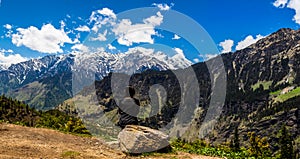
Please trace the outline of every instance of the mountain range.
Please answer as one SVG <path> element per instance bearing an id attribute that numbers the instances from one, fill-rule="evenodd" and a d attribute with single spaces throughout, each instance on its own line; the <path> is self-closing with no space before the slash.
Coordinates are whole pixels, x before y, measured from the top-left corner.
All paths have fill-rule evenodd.
<path id="1" fill-rule="evenodd" d="M 59 109 L 70 113 L 74 106 L 74 101 L 79 100 L 87 106 L 85 109 L 75 108 L 83 117 L 99 117 L 101 131 L 114 135 L 115 131 L 106 126 L 108 118 L 115 124 L 122 119 L 118 114 L 118 106 L 114 98 L 111 87 L 111 72 L 133 74 L 130 78 L 130 85 L 137 90 L 137 97 L 140 101 L 141 105 L 147 111 L 147 106 L 150 102 L 149 93 L 150 86 L 157 84 L 163 85 L 167 94 L 166 101 L 159 113 L 151 117 L 140 115 L 139 124 L 155 128 L 162 128 L 170 124 L 177 125 L 177 129 L 184 127 L 187 123 L 179 123 L 173 120 L 179 110 L 182 102 L 188 104 L 188 100 L 181 100 L 182 92 L 187 92 L 196 88 L 188 86 L 181 87 L 175 72 L 187 71 L 192 68 L 195 72 L 199 86 L 199 106 L 190 109 L 195 113 L 191 117 L 189 125 L 184 134 L 179 134 L 186 140 L 191 141 L 197 139 L 203 125 L 209 126 L 213 125 L 211 131 L 204 135 L 212 144 L 217 143 L 229 142 L 236 127 L 239 130 L 242 142 L 248 140 L 247 132 L 255 132 L 262 136 L 267 136 L 269 143 L 273 143 L 271 149 L 277 151 L 278 131 L 282 125 L 287 125 L 299 149 L 300 145 L 300 97 L 300 30 L 295 30 L 284 28 L 264 38 L 244 49 L 231 53 L 225 53 L 207 61 L 198 63 L 191 66 L 191 62 L 185 59 L 183 55 L 169 57 L 162 53 L 140 48 L 132 49 L 126 53 L 118 54 L 102 53 L 73 53 L 65 55 L 55 55 L 31 60 L 0 69 L 0 92 L 24 101 L 33 107 L 44 110 L 56 107 Z M 212 87 L 220 76 L 214 77 L 221 71 L 218 64 L 212 73 L 207 65 L 218 58 L 222 58 L 226 75 L 226 85 L 225 100 L 218 118 L 205 119 L 209 111 L 210 101 L 214 94 Z M 187 82 L 194 80 L 190 77 L 185 77 Z M 107 118 L 101 117 L 106 113 Z"/>
<path id="2" fill-rule="evenodd" d="M 192 63 L 183 56 L 185 55 L 176 54 L 171 57 L 161 52 L 155 52 L 151 49 L 139 48 L 128 49 L 130 50 L 124 53 L 114 54 L 104 52 L 88 53 L 74 53 L 63 55 L 51 55 L 38 59 L 34 59 L 16 64 L 12 64 L 9 68 L 0 67 L 0 94 L 7 94 L 31 105 L 38 109 L 45 110 L 50 109 L 65 100 L 71 97 L 85 86 L 89 86 L 94 79 L 101 80 L 111 72 L 125 72 L 129 74 L 137 72 L 142 72 L 148 69 L 159 70 L 175 69 L 184 68 L 190 66 Z M 76 83 L 76 87 L 72 87 L 72 83 Z"/>

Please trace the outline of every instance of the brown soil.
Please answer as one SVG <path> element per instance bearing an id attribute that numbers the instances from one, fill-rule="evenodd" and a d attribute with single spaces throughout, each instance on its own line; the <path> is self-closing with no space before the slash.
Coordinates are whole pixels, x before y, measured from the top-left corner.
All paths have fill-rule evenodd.
<path id="1" fill-rule="evenodd" d="M 39 128 L 32 128 L 9 124 L 0 124 L 0 159 L 15 159 L 22 158 L 26 159 L 31 158 L 47 158 L 51 159 L 56 158 L 74 158 L 78 159 L 82 158 L 97 159 L 120 159 L 124 158 L 135 159 L 141 158 L 146 159 L 155 158 L 162 159 L 166 158 L 191 159 L 217 159 L 217 158 L 195 155 L 190 154 L 181 152 L 174 154 L 158 154 L 151 156 L 146 156 L 130 157 L 120 151 L 114 150 L 105 145 L 103 141 L 96 138 L 75 136 L 74 135 L 62 133 L 54 130 Z"/>

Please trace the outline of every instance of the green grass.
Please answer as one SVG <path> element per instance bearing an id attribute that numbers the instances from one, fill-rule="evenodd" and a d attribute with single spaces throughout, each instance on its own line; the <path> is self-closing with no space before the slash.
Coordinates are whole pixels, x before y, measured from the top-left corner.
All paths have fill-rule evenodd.
<path id="1" fill-rule="evenodd" d="M 188 143 L 181 140 L 175 140 L 171 142 L 171 144 L 172 148 L 176 151 L 182 151 L 184 152 L 196 154 L 208 156 L 227 158 L 245 158 L 249 157 L 247 150 L 243 149 L 237 152 L 235 152 L 231 149 L 229 147 L 223 146 L 215 147 L 209 146 L 206 142 L 199 140 L 196 141 L 191 143 Z"/>
<path id="2" fill-rule="evenodd" d="M 300 87 L 298 87 L 293 90 L 285 94 L 280 95 L 275 98 L 275 101 L 282 102 L 283 102 L 289 99 L 300 95 Z"/>
<path id="3" fill-rule="evenodd" d="M 264 90 L 268 90 L 270 86 L 271 86 L 273 81 L 260 81 L 255 84 L 251 86 L 254 91 L 259 88 L 260 85 L 263 85 Z"/>
<path id="4" fill-rule="evenodd" d="M 280 94 L 282 90 L 276 90 L 278 91 L 270 92 L 270 96 L 271 95 L 277 96 L 280 95 Z"/>
<path id="5" fill-rule="evenodd" d="M 178 139 L 171 141 L 171 146 L 174 152 L 179 151 L 195 154 L 208 156 L 225 158 L 230 159 L 240 159 L 244 158 L 251 159 L 256 159 L 250 154 L 249 149 L 248 149 L 241 147 L 240 150 L 235 151 L 228 146 L 229 145 L 224 145 L 212 146 L 208 144 L 204 141 L 202 140 L 198 140 L 194 142 L 190 143 L 185 142 L 179 139 Z M 259 156 L 258 158 L 260 159 L 264 158 L 269 159 L 275 159 L 275 157 L 267 156 L 263 157 Z"/>
<path id="6" fill-rule="evenodd" d="M 81 154 L 79 152 L 73 151 L 66 151 L 62 153 L 61 156 L 63 158 L 72 158 L 77 157 Z"/>

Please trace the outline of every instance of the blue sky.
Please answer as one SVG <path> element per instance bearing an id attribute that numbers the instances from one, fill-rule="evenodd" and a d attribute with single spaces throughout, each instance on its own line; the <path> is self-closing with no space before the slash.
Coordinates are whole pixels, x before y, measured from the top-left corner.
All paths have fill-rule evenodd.
<path id="1" fill-rule="evenodd" d="M 202 26 L 203 28 L 201 36 L 206 36 L 205 32 L 211 37 L 215 45 L 220 52 L 225 52 L 239 50 L 272 33 L 281 28 L 286 28 L 299 29 L 300 23 L 300 0 L 232 0 L 228 1 L 214 0 L 192 0 L 188 1 L 176 0 L 155 1 L 149 0 L 50 0 L 37 1 L 39 0 L 0 0 L 1 4 L 0 9 L 0 64 L 8 65 L 12 63 L 23 61 L 27 59 L 41 57 L 51 54 L 62 54 L 69 53 L 73 51 L 92 51 L 85 46 L 94 45 L 87 41 L 93 37 L 99 46 L 98 51 L 106 51 L 115 53 L 124 52 L 129 48 L 138 47 L 154 48 L 158 51 L 178 53 L 184 53 L 189 60 L 196 62 L 209 58 L 217 54 L 213 49 L 200 52 L 190 43 L 190 39 L 183 38 L 176 33 L 158 29 L 169 19 L 165 19 L 174 11 L 179 12 L 189 17 Z M 122 13 L 125 11 L 144 7 L 155 7 L 151 11 L 137 11 L 129 13 L 130 17 L 123 16 L 129 19 L 130 24 L 126 21 L 122 21 Z M 195 34 L 195 28 L 190 26 L 189 20 L 177 19 L 182 22 L 182 30 L 189 30 L 191 35 Z M 124 29 L 129 28 L 133 29 L 140 26 L 146 26 L 149 30 L 137 32 L 134 34 L 125 33 Z M 107 42 L 110 38 L 116 39 L 113 42 Z M 93 11 L 95 13 L 93 21 L 92 18 Z M 93 26 L 98 25 L 98 30 Z"/>

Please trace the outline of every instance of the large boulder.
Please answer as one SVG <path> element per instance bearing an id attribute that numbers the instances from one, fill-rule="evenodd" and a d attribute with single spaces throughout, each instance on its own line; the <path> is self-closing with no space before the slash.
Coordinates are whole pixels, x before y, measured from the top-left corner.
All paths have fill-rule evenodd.
<path id="1" fill-rule="evenodd" d="M 168 142 L 169 136 L 164 133 L 158 130 L 155 130 L 147 127 L 134 125 L 128 125 L 119 133 L 118 138 L 121 150 L 125 152 L 132 153 L 136 154 L 146 152 L 150 152 L 160 150 L 165 148 L 169 146 L 169 140 Z"/>

